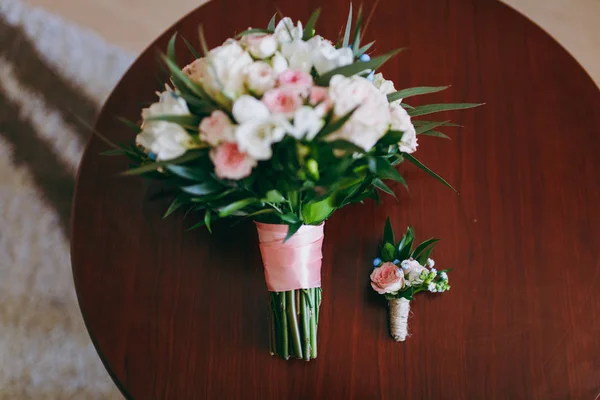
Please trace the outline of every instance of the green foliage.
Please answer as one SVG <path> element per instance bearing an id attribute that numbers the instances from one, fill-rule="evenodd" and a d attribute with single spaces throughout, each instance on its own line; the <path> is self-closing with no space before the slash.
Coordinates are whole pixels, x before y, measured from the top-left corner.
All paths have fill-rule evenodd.
<path id="1" fill-rule="evenodd" d="M 449 88 L 449 86 L 442 86 L 440 87 L 417 87 L 405 89 L 392 93 L 387 95 L 389 103 L 400 99 L 404 99 L 409 97 L 439 92 Z"/>
<path id="2" fill-rule="evenodd" d="M 310 39 L 314 36 L 315 32 L 315 26 L 320 14 L 321 10 L 320 8 L 317 8 L 313 13 L 306 24 L 304 28 L 303 35 L 303 40 L 306 40 L 305 41 Z"/>
<path id="3" fill-rule="evenodd" d="M 428 105 L 418 106 L 413 109 L 408 111 L 409 115 L 412 117 L 425 115 L 438 112 L 457 110 L 473 108 L 483 105 L 484 104 L 468 103 L 459 103 L 457 104 L 434 104 Z"/>

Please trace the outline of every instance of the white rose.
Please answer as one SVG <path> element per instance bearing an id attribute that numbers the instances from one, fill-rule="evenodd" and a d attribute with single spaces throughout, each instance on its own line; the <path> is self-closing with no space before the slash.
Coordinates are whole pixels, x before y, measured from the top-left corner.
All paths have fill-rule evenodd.
<path id="1" fill-rule="evenodd" d="M 261 95 L 268 90 L 273 88 L 276 83 L 276 76 L 271 66 L 267 63 L 263 61 L 257 61 L 248 66 L 246 70 L 246 81 L 248 88 L 257 95 Z"/>
<path id="2" fill-rule="evenodd" d="M 275 29 L 274 34 L 276 38 L 279 43 L 283 43 L 290 42 L 296 40 L 301 40 L 303 36 L 303 28 L 301 23 L 299 20 L 297 26 L 294 26 L 293 21 L 288 17 L 284 17 L 277 25 Z"/>
<path id="3" fill-rule="evenodd" d="M 353 143 L 368 152 L 388 130 L 390 123 L 390 111 L 386 96 L 382 93 L 368 80 L 359 76 L 345 77 L 341 75 L 336 75 L 330 80 L 329 95 L 333 103 L 334 117 L 339 119 L 354 109 L 358 107 L 350 119 L 343 125 L 341 129 L 327 136 L 327 140 L 343 139 Z"/>
<path id="4" fill-rule="evenodd" d="M 243 95 L 234 102 L 232 110 L 232 113 L 236 121 L 240 124 L 253 121 L 254 120 L 263 120 L 268 118 L 270 114 L 269 110 L 264 103 L 249 95 Z"/>
<path id="5" fill-rule="evenodd" d="M 411 121 L 411 118 L 407 112 L 402 106 L 396 104 L 390 106 L 391 122 L 391 129 L 394 130 L 403 132 L 403 135 L 399 144 L 399 151 L 406 153 L 412 153 L 416 151 L 418 146 L 416 131 Z"/>
<path id="6" fill-rule="evenodd" d="M 288 64 L 287 60 L 280 52 L 276 52 L 272 58 L 271 61 L 272 67 L 274 72 L 278 75 L 288 69 Z"/>
<path id="7" fill-rule="evenodd" d="M 245 68 L 253 62 L 252 58 L 236 41 L 228 41 L 221 46 L 216 47 L 209 52 L 209 57 L 198 59 L 188 66 L 184 68 L 184 72 L 193 80 L 201 84 L 208 94 L 222 104 L 228 105 L 230 101 L 235 99 L 244 93 L 245 73 L 244 75 Z"/>
<path id="8" fill-rule="evenodd" d="M 401 266 L 404 272 L 405 277 L 411 286 L 422 284 L 424 280 L 420 279 L 421 272 L 429 272 L 425 267 L 421 265 L 415 260 L 410 260 L 406 260 L 402 261 Z"/>
<path id="9" fill-rule="evenodd" d="M 305 138 L 311 141 L 322 128 L 324 124 L 324 120 L 320 116 L 314 108 L 307 106 L 302 106 L 295 113 L 293 121 L 293 130 L 290 132 L 295 138 L 300 139 Z"/>
<path id="10" fill-rule="evenodd" d="M 157 160 L 169 160 L 183 155 L 193 144 L 193 140 L 186 130 L 178 124 L 164 121 L 157 121 L 147 120 L 151 117 L 169 115 L 188 115 L 189 111 L 186 102 L 172 91 L 165 91 L 159 95 L 160 101 L 147 108 L 142 110 L 142 131 L 136 136 L 136 143 L 151 152 L 156 154 Z"/>
<path id="11" fill-rule="evenodd" d="M 300 39 L 283 43 L 281 51 L 283 55 L 288 61 L 289 68 L 300 70 L 304 72 L 310 73 L 313 65 L 312 58 L 312 49 L 310 44 Z"/>
<path id="12" fill-rule="evenodd" d="M 385 79 L 381 73 L 378 73 L 374 75 L 373 84 L 383 93 L 387 95 L 388 94 L 396 92 L 396 90 L 393 81 Z"/>
<path id="13" fill-rule="evenodd" d="M 311 46 L 312 60 L 315 68 L 319 75 L 322 75 L 336 68 L 352 64 L 354 60 L 353 53 L 351 49 L 347 47 L 336 49 L 329 40 L 325 40 L 319 36 L 315 36 L 307 42 Z"/>
<path id="14" fill-rule="evenodd" d="M 287 132 L 291 132 L 293 128 L 285 118 L 281 117 L 270 117 L 263 119 L 255 119 L 241 124 L 236 130 L 235 136 L 240 150 L 246 153 L 256 160 L 269 160 L 272 156 L 272 152 L 271 145 L 281 141 Z"/>
<path id="15" fill-rule="evenodd" d="M 278 47 L 278 43 L 274 35 L 262 34 L 249 34 L 244 36 L 243 36 L 240 42 L 245 48 L 254 58 L 261 59 L 265 59 L 270 57 L 277 51 Z"/>

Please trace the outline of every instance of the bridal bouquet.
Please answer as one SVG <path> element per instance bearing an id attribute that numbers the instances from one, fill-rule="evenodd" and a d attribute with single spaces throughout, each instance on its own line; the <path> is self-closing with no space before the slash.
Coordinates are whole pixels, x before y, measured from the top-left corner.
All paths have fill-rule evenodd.
<path id="1" fill-rule="evenodd" d="M 408 320 L 410 309 L 410 302 L 416 293 L 423 292 L 439 293 L 449 290 L 448 275 L 449 270 L 437 271 L 434 267 L 436 262 L 429 256 L 439 240 L 434 238 L 429 239 L 416 246 L 413 228 L 409 227 L 406 234 L 396 244 L 394 240 L 394 232 L 388 217 L 384 231 L 384 239 L 381 249 L 381 256 L 373 260 L 374 269 L 370 276 L 372 288 L 378 293 L 385 296 L 389 303 L 390 321 L 390 332 L 395 341 L 404 341 L 408 334 Z"/>
<path id="2" fill-rule="evenodd" d="M 173 187 L 174 197 L 166 216 L 182 207 L 202 214 L 201 220 L 190 228 L 205 226 L 209 231 L 214 221 L 227 218 L 249 218 L 256 222 L 270 300 L 271 352 L 286 359 L 292 357 L 308 360 L 317 357 L 317 328 L 321 298 L 320 275 L 324 222 L 336 209 L 370 198 L 378 200 L 381 192 L 395 195 L 384 181 L 391 180 L 407 185 L 394 166 L 406 160 L 446 183 L 413 156 L 418 146 L 417 134 L 446 137 L 435 128 L 453 125 L 446 121 L 414 121 L 410 118 L 441 111 L 473 107 L 477 104 L 438 104 L 413 107 L 403 103 L 403 98 L 441 91 L 447 87 L 420 87 L 398 90 L 376 70 L 400 50 L 374 57 L 367 54 L 373 43 L 361 44 L 363 14 L 358 12 L 354 25 L 352 9 L 344 33 L 335 44 L 314 33 L 319 13 L 318 9 L 305 24 L 274 16 L 264 29 L 248 29 L 209 51 L 200 28 L 201 54 L 185 41 L 196 60 L 181 69 L 176 60 L 174 35 L 163 58 L 171 76 L 165 91 L 158 93 L 159 101 L 142 110 L 141 122 L 129 124 L 137 132 L 136 143 L 109 151 L 108 155 L 125 154 L 134 164 L 125 175 L 139 175 L 160 180 Z"/>

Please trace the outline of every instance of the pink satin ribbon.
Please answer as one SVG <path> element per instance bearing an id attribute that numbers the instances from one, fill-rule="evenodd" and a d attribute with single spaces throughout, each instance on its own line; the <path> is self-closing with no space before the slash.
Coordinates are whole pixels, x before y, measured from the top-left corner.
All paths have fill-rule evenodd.
<path id="1" fill-rule="evenodd" d="M 288 225 L 270 224 L 255 222 L 258 229 L 260 248 L 264 266 L 266 283 L 269 291 L 280 292 L 298 289 L 321 287 L 322 246 L 324 235 L 323 230 L 324 224 L 317 226 L 306 225 L 301 227 L 289 240 L 283 243 L 288 231 Z"/>

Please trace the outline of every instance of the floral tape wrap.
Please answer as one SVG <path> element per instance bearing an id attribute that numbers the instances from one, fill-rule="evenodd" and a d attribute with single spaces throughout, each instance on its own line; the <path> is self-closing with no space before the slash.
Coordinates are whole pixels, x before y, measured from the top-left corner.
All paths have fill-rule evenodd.
<path id="1" fill-rule="evenodd" d="M 324 225 L 315 226 L 303 225 L 287 242 L 283 242 L 287 234 L 288 225 L 268 224 L 256 222 L 259 237 L 260 247 L 268 290 L 274 292 L 281 292 L 298 289 L 304 289 L 320 287 L 321 283 L 322 245 L 324 236 L 323 229 Z"/>

